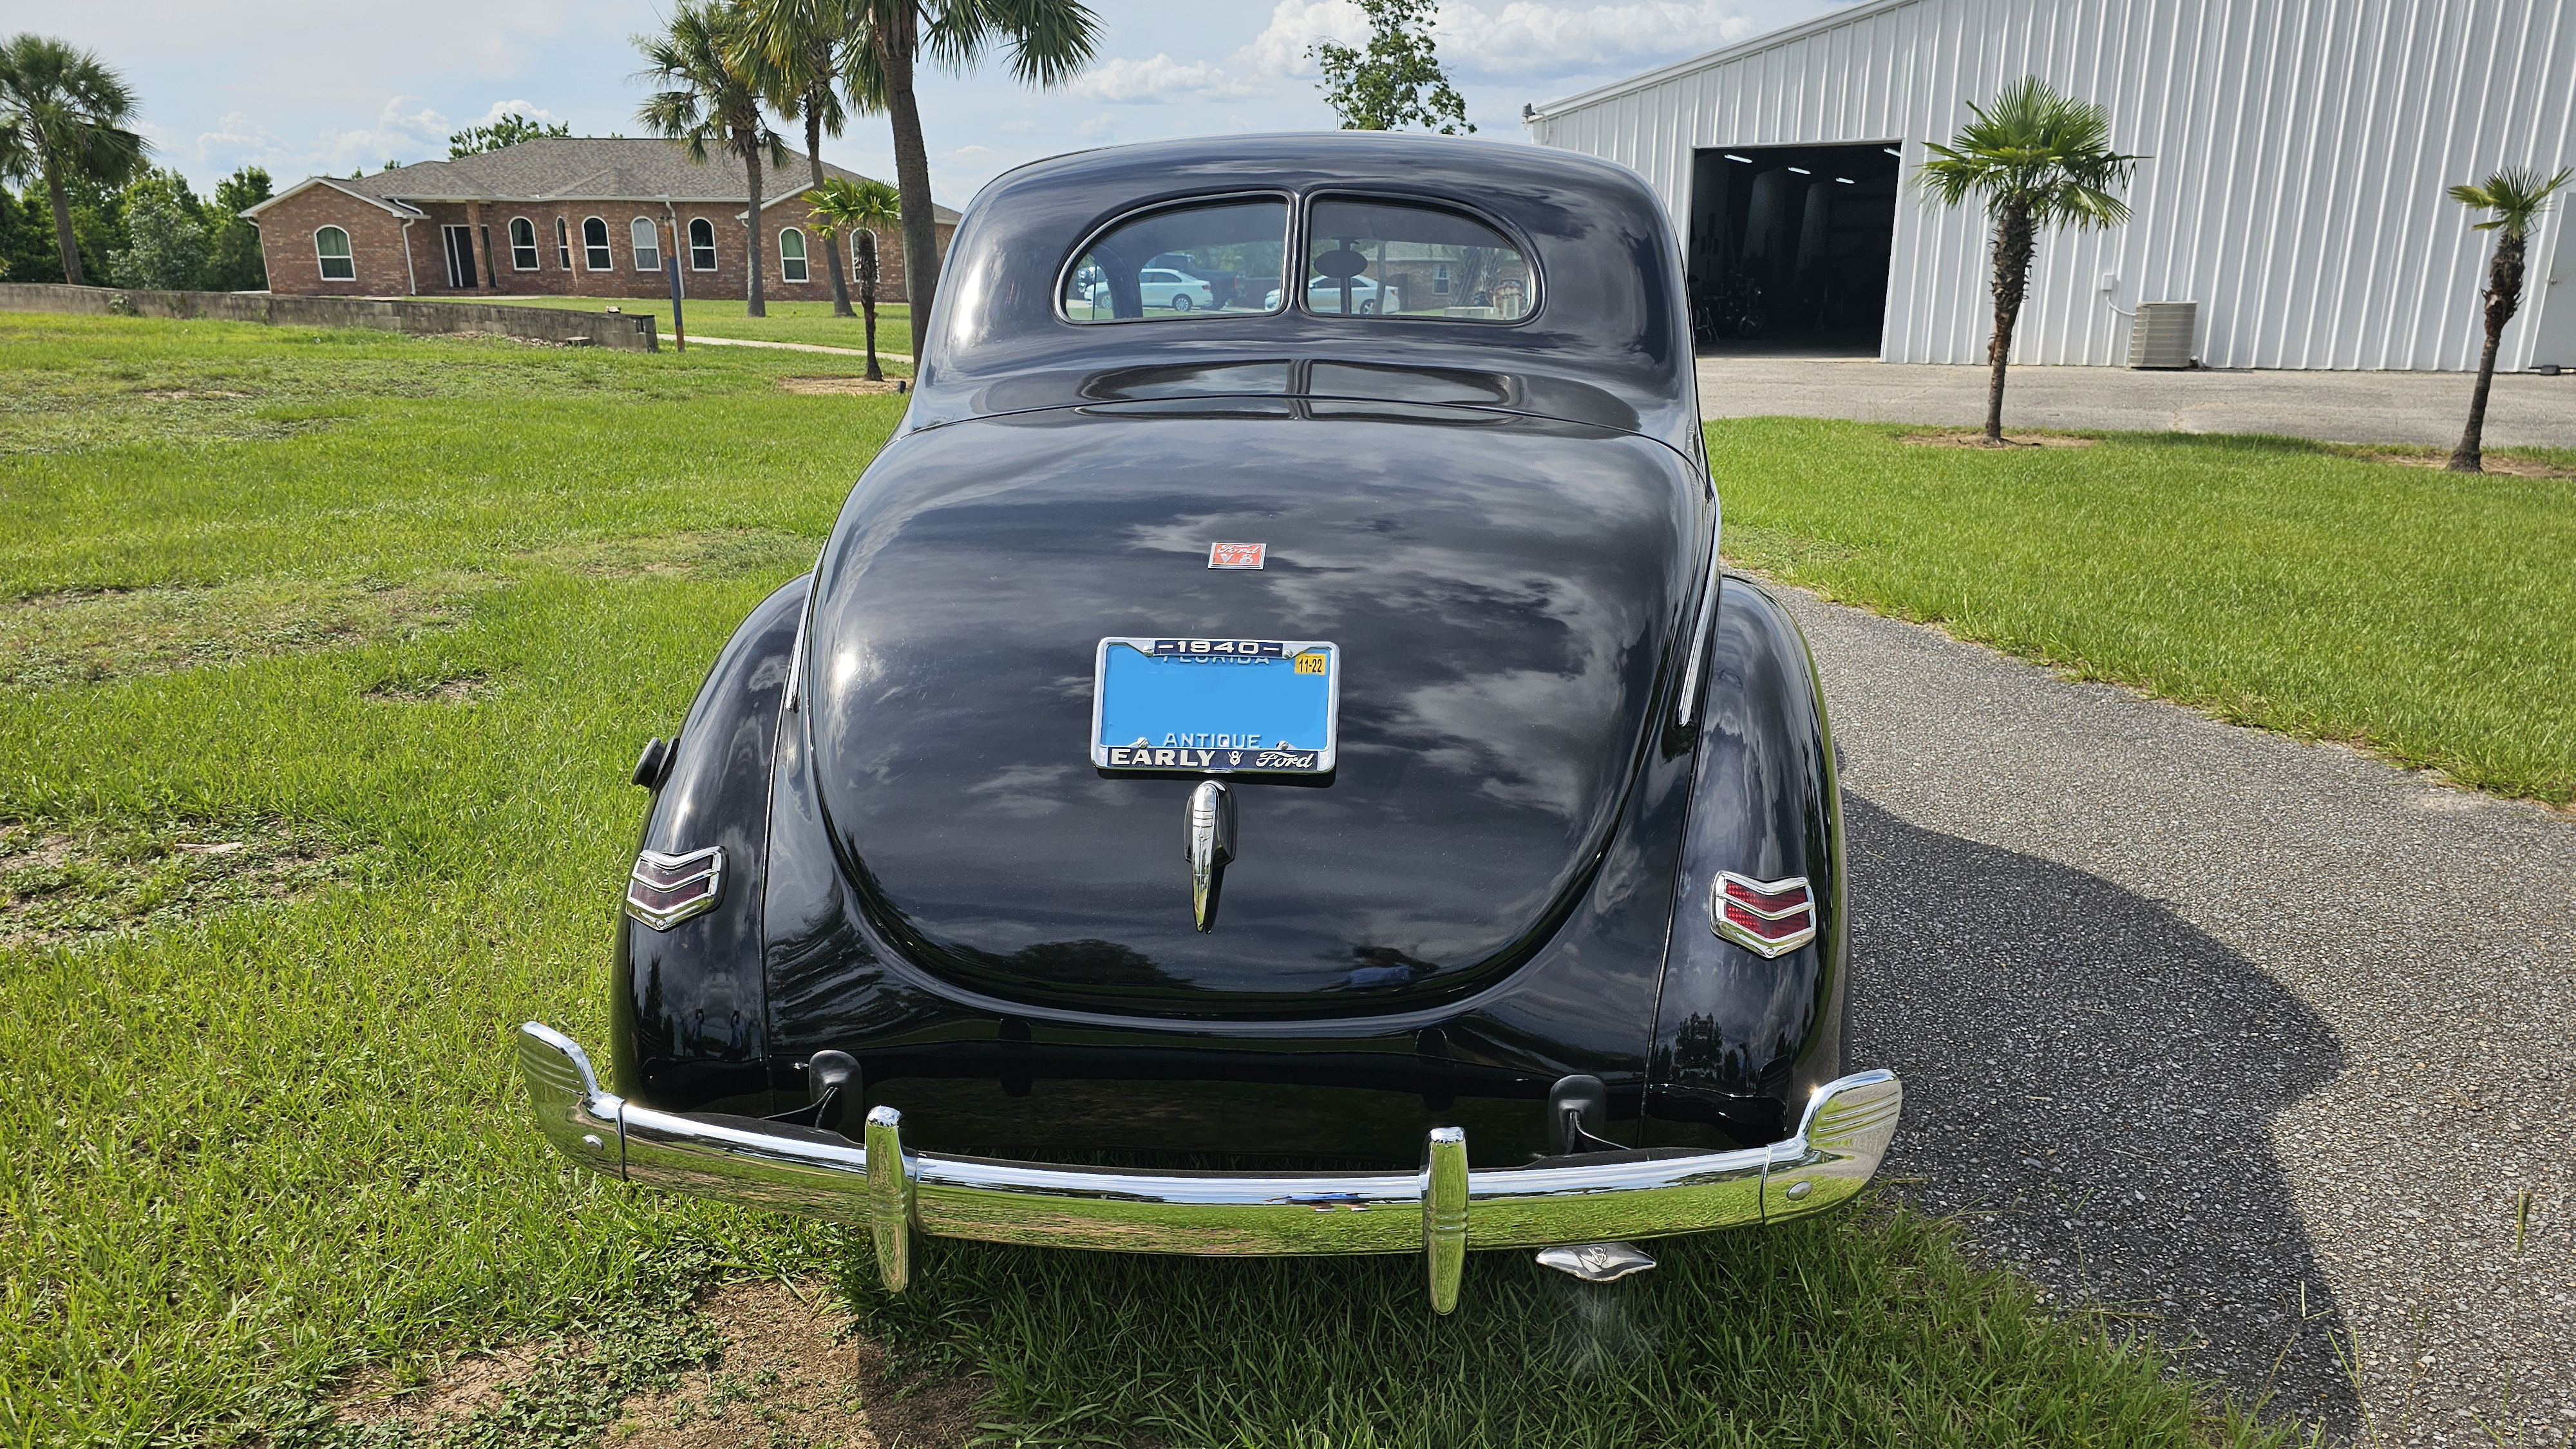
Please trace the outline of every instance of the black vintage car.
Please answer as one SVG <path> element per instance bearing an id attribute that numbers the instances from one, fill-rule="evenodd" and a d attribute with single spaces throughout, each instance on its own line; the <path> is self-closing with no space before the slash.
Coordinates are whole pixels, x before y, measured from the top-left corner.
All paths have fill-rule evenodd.
<path id="1" fill-rule="evenodd" d="M 817 565 L 754 610 L 719 657 L 673 742 L 648 745 L 635 775 L 653 794 L 616 939 L 608 1088 L 570 1038 L 531 1022 L 520 1053 L 540 1125 L 576 1161 L 634 1181 L 868 1224 L 886 1283 L 907 1282 L 916 1234 L 1134 1251 L 1227 1254 L 1425 1253 L 1433 1307 L 1453 1308 L 1467 1249 L 1522 1248 L 1593 1279 L 1652 1265 L 1633 1239 L 1782 1220 L 1844 1200 L 1877 1169 L 1902 1101 L 1895 1078 L 1846 1061 L 1845 895 L 1834 754 L 1808 651 L 1788 612 L 1751 583 L 1720 574 L 1679 252 L 1658 199 L 1627 169 L 1553 149 L 1347 132 L 1172 142 L 1082 153 L 1021 168 L 985 188 L 958 229 L 905 422 L 856 484 Z M 1158 306 L 1150 290 L 1174 254 L 1245 280 L 1216 308 Z"/>

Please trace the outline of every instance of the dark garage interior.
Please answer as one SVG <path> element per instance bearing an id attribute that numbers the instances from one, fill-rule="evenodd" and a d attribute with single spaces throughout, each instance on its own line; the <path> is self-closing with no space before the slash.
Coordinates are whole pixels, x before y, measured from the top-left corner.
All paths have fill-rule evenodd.
<path id="1" fill-rule="evenodd" d="M 1695 340 L 1704 349 L 1720 351 L 1790 347 L 1876 353 L 1884 319 L 1900 161 L 1896 142 L 1850 145 L 1707 149 L 1694 152 L 1688 268 Z"/>

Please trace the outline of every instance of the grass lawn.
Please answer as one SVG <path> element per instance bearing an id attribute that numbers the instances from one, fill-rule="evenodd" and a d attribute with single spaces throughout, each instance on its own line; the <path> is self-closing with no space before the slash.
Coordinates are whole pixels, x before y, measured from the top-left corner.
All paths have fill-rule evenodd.
<path id="1" fill-rule="evenodd" d="M 2096 678 L 2123 682 L 2245 724 L 2354 743 L 2482 789 L 2565 804 L 2576 794 L 2576 477 L 2465 476 L 2357 456 L 2360 450 L 2283 438 L 2137 434 L 2103 436 L 2092 446 L 1987 450 L 1905 444 L 1902 426 L 1764 418 L 1708 425 L 1730 557 L 1786 580 Z M 2521 456 L 2575 466 L 2576 455 L 2538 451 Z"/>
<path id="2" fill-rule="evenodd" d="M 816 344 L 863 349 L 866 340 L 863 318 L 834 318 L 828 296 L 821 300 L 768 300 L 766 318 L 744 316 L 746 304 L 740 300 L 686 299 L 684 317 L 689 335 Z M 664 347 L 672 345 L 668 299 L 607 299 L 583 297 L 504 296 L 487 299 L 496 304 L 599 312 L 612 304 L 628 315 L 652 315 Z M 877 340 L 881 362 L 888 353 L 909 355 L 912 349 L 908 305 L 879 304 Z M 908 361 L 895 370 L 907 376 L 912 370 Z M 416 299 L 454 301 L 454 296 Z"/>
<path id="3" fill-rule="evenodd" d="M 789 395 L 776 382 L 847 360 L 741 350 L 651 354 L 224 324 L 0 314 L 0 966 L 11 988 L 0 1049 L 0 1444 L 393 1441 L 331 1420 L 324 1398 L 361 1364 L 413 1382 L 440 1354 L 487 1343 L 561 1339 L 558 1348 L 452 1443 L 595 1444 L 625 1395 L 703 1359 L 692 1295 L 737 1276 L 837 1270 L 859 1323 L 907 1366 L 980 1374 L 988 1397 L 966 1416 L 1039 1443 L 1093 1435 L 1173 1444 L 2267 1443 L 2271 1434 L 2200 1410 L 2147 1351 L 2038 1305 L 2015 1280 L 1971 1270 L 1942 1228 L 1884 1206 L 1795 1227 L 1666 1245 L 1667 1267 L 1612 1292 L 1586 1292 L 1512 1254 L 1477 1256 L 1458 1317 L 1432 1321 L 1413 1259 L 1199 1263 L 932 1245 L 920 1294 L 878 1296 L 863 1238 L 585 1178 L 540 1147 L 513 1072 L 510 1030 L 533 1015 L 603 1044 L 608 935 L 642 800 L 625 777 L 641 740 L 671 730 L 723 637 L 764 592 L 807 567 L 851 480 L 898 417 L 899 398 Z"/>

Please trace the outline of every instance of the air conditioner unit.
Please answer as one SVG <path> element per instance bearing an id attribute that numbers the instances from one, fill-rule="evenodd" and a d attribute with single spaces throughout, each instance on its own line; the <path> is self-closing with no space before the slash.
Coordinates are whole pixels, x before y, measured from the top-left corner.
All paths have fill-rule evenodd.
<path id="1" fill-rule="evenodd" d="M 2196 324 L 2196 301 L 2141 301 L 2135 310 L 2127 365 L 2133 369 L 2189 369 L 2193 364 L 2193 343 Z"/>

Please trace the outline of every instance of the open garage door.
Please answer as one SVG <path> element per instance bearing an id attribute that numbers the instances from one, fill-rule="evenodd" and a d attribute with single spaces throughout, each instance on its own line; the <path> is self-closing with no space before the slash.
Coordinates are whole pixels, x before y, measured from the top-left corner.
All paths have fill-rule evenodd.
<path id="1" fill-rule="evenodd" d="M 1694 152 L 1688 276 L 1695 338 L 1703 349 L 1722 351 L 1789 347 L 1877 354 L 1884 322 L 1900 165 L 1897 145 L 1882 144 L 1711 149 Z"/>

